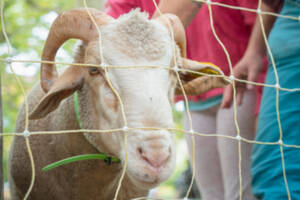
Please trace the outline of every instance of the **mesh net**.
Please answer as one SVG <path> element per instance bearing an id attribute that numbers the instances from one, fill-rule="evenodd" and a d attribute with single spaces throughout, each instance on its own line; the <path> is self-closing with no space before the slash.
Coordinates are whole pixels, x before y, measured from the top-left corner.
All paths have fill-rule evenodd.
<path id="1" fill-rule="evenodd" d="M 24 99 L 26 117 L 25 118 L 25 129 L 23 133 L 0 133 L 0 136 L 21 136 L 25 138 L 26 146 L 31 163 L 32 175 L 31 182 L 24 199 L 28 198 L 35 182 L 35 162 L 33 158 L 29 140 L 30 142 L 30 137 L 43 134 L 63 134 L 83 132 L 102 133 L 112 133 L 118 131 L 123 131 L 124 135 L 125 160 L 123 164 L 122 174 L 119 180 L 118 186 L 115 192 L 115 199 L 117 199 L 127 167 L 127 137 L 128 131 L 137 130 L 163 130 L 181 132 L 192 136 L 192 151 L 191 160 L 193 172 L 191 182 L 184 199 L 188 198 L 195 176 L 195 141 L 194 137 L 219 137 L 237 141 L 238 142 L 239 168 L 238 176 L 239 178 L 239 199 L 243 200 L 242 191 L 242 162 L 241 148 L 242 142 L 253 144 L 268 145 L 278 145 L 280 148 L 282 167 L 282 174 L 288 199 L 291 199 L 288 182 L 287 183 L 283 147 L 294 148 L 300 148 L 300 145 L 293 145 L 284 143 L 282 139 L 283 135 L 279 112 L 279 91 L 299 92 L 300 88 L 286 88 L 280 87 L 276 65 L 270 48 L 268 42 L 265 29 L 263 23 L 262 15 L 268 15 L 300 21 L 298 17 L 281 15 L 276 13 L 262 11 L 261 8 L 262 0 L 259 0 L 257 9 L 253 9 L 234 6 L 208 0 L 195 0 L 195 1 L 207 4 L 209 11 L 209 15 L 212 33 L 216 39 L 226 55 L 231 74 L 229 76 L 221 75 L 210 75 L 185 69 L 177 68 L 175 69 L 168 66 L 144 66 L 144 68 L 154 68 L 158 67 L 167 69 L 175 72 L 185 100 L 187 116 L 189 123 L 189 131 L 181 129 L 171 128 L 146 127 L 134 128 L 128 127 L 124 109 L 123 101 L 118 93 L 112 85 L 107 73 L 107 68 L 131 68 L 142 67 L 140 66 L 117 66 L 74 63 L 56 62 L 33 60 L 19 60 L 10 58 L 11 52 L 11 45 L 5 30 L 4 13 L 4 0 L 1 3 L 1 21 L 2 31 L 6 41 L 8 58 L 0 58 L 0 61 L 6 63 L 10 68 L 18 85 L 21 89 Z M 120 105 L 124 123 L 124 127 L 120 127 L 119 129 L 103 130 L 89 130 L 85 129 L 77 130 L 49 131 L 28 131 L 29 118 L 28 105 L 28 101 L 22 82 L 16 74 L 12 66 L 12 62 L 33 63 L 46 63 L 87 67 L 104 67 L 105 77 L 110 87 L 117 98 Z M 214 27 L 212 6 L 218 6 L 225 7 L 229 9 L 233 9 L 256 13 L 259 19 L 264 39 L 274 72 L 276 80 L 276 84 L 272 85 L 248 81 L 240 79 L 234 77 L 230 55 L 222 42 L 217 35 Z M 221 77 L 222 77 L 231 82 L 233 90 L 234 123 L 236 128 L 236 137 L 232 136 L 216 134 L 206 134 L 194 131 L 188 104 L 187 96 L 184 90 L 182 82 L 179 75 L 178 71 L 182 71 L 199 75 Z M 250 140 L 241 136 L 237 116 L 236 82 L 246 83 L 259 86 L 275 88 L 276 90 L 276 109 L 278 126 L 280 135 L 277 142 L 263 142 L 254 140 Z M 89 10 L 88 11 L 86 0 L 83 0 L 84 5 L 92 21 L 97 29 L 99 37 L 99 52 L 101 60 L 103 60 L 101 34 L 100 30 Z M 173 42 L 175 45 L 173 29 L 167 20 Z M 162 15 L 155 1 L 156 0 L 152 0 L 159 14 Z M 141 197 L 135 199 L 153 199 L 146 197 Z M 177 60 L 174 55 L 174 61 L 176 67 L 177 65 Z M 176 50 L 174 45 L 173 45 L 174 53 Z"/>

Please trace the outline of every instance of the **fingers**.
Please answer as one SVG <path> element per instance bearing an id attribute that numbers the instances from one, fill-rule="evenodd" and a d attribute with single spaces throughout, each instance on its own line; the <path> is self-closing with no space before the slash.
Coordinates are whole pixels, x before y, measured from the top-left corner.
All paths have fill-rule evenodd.
<path id="1" fill-rule="evenodd" d="M 238 79 L 248 80 L 248 81 L 252 82 L 256 82 L 262 65 L 262 57 L 245 56 L 234 66 L 233 73 L 234 77 Z M 237 104 L 239 107 L 242 103 L 245 89 L 251 90 L 255 87 L 254 86 L 253 84 L 247 84 L 237 81 L 235 83 Z M 233 90 L 232 85 L 230 85 L 225 88 L 224 94 L 221 105 L 221 108 L 228 108 L 231 106 L 233 98 Z"/>
<path id="2" fill-rule="evenodd" d="M 224 94 L 221 105 L 221 108 L 230 108 L 232 104 L 233 98 L 233 87 L 231 84 L 225 88 Z M 243 96 L 246 85 L 244 83 L 238 82 L 236 80 L 235 84 L 236 92 L 237 104 L 240 105 L 242 104 Z M 241 79 L 245 79 L 247 78 L 246 73 L 247 72 L 244 68 L 244 65 L 242 64 L 237 64 L 234 70 L 234 76 L 237 78 Z"/>
<path id="3" fill-rule="evenodd" d="M 225 88 L 221 105 L 221 108 L 230 108 L 232 104 L 233 100 L 233 90 L 232 85 L 229 85 Z M 242 104 L 243 100 L 244 93 L 245 89 L 244 87 L 236 87 L 236 93 L 237 105 L 240 106 Z"/>
<path id="4" fill-rule="evenodd" d="M 244 92 L 245 88 L 237 88 L 237 95 L 236 93 L 237 101 L 237 105 L 240 106 L 242 104 Z"/>
<path id="5" fill-rule="evenodd" d="M 233 91 L 231 83 L 230 85 L 226 86 L 225 91 L 224 89 L 223 97 L 221 105 L 221 108 L 230 108 L 230 107 L 232 103 L 233 95 Z"/>
<path id="6" fill-rule="evenodd" d="M 256 70 L 256 68 L 252 67 L 252 69 L 249 69 L 248 77 L 248 81 L 255 82 L 256 82 L 257 78 L 258 78 L 259 72 L 260 71 Z M 251 90 L 255 87 L 254 86 L 253 84 L 249 84 L 248 82 L 247 87 L 247 89 Z"/>

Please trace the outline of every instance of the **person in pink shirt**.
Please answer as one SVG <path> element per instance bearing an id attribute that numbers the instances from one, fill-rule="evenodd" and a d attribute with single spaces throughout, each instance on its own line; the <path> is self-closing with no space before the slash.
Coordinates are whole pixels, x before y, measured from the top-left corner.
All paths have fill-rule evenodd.
<path id="1" fill-rule="evenodd" d="M 196 147 L 196 153 L 195 157 L 196 167 L 196 182 L 201 191 L 202 199 L 207 200 L 230 200 L 239 199 L 239 169 L 238 142 L 220 137 L 195 137 Z M 156 0 L 162 12 L 167 14 L 167 12 L 177 14 L 186 27 L 187 47 L 187 57 L 196 60 L 203 62 L 210 62 L 220 67 L 226 75 L 230 74 L 229 65 L 225 54 L 222 48 L 213 35 L 210 23 L 208 7 L 206 4 L 194 3 L 188 0 Z M 223 109 L 221 105 L 224 89 L 218 88 L 207 92 L 199 96 L 189 97 L 189 106 L 193 123 L 193 129 L 200 133 L 236 136 L 236 131 L 233 116 L 233 108 Z M 218 6 L 212 6 L 214 25 L 217 34 L 229 52 L 231 61 L 234 67 L 242 57 L 246 49 L 253 25 L 256 18 L 256 14 L 244 11 L 231 9 Z M 259 101 L 261 96 L 259 90 L 247 90 L 244 94 L 243 102 L 238 98 L 238 122 L 241 132 L 241 136 L 248 139 L 253 139 L 255 131 L 255 116 L 259 108 Z M 155 6 L 151 0 L 108 0 L 105 12 L 110 15 L 116 18 L 134 8 L 139 8 L 143 11 L 148 12 L 150 18 L 158 16 L 157 11 L 155 14 Z M 243 198 L 248 200 L 255 199 L 251 191 L 250 162 L 250 157 L 252 145 L 246 143 L 242 143 L 242 186 Z M 258 2 L 257 0 L 215 0 L 214 2 L 226 3 L 230 5 L 256 9 Z M 191 153 L 191 138 L 186 136 L 189 149 Z M 189 129 L 187 117 L 185 112 L 185 128 Z"/>

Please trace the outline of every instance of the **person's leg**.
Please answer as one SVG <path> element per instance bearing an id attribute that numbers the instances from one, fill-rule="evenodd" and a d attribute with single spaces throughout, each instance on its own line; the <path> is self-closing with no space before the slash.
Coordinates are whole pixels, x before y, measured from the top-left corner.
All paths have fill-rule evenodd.
<path id="1" fill-rule="evenodd" d="M 224 199 L 224 192 L 220 165 L 219 156 L 217 150 L 217 140 L 215 137 L 211 137 L 197 136 L 195 135 L 195 179 L 198 186 L 200 190 L 201 194 L 203 200 L 220 200 Z M 215 107 L 202 111 L 192 111 L 191 116 L 193 124 L 193 129 L 198 132 L 202 133 L 211 134 L 216 132 L 216 112 L 217 108 Z M 185 136 L 187 142 L 190 156 L 190 163 L 192 163 L 191 155 L 192 149 L 192 143 L 190 134 Z M 184 121 L 184 126 L 186 130 L 190 129 L 187 115 L 185 112 Z"/>
<path id="2" fill-rule="evenodd" d="M 225 200 L 238 200 L 240 191 L 239 180 L 239 165 L 238 142 L 235 140 L 218 137 L 218 147 L 221 163 L 224 187 L 225 196 Z M 254 139 L 255 129 L 255 117 L 254 113 L 255 101 L 255 95 L 253 91 L 245 91 L 244 97 L 242 105 L 237 107 L 237 113 L 238 123 L 240 131 L 240 135 L 245 138 L 250 139 Z M 252 145 L 248 143 L 243 142 L 241 143 L 242 173 L 242 191 L 243 199 L 251 200 L 255 199 L 251 191 L 250 163 L 250 158 Z M 236 136 L 236 129 L 234 121 L 233 106 L 229 109 L 219 109 L 217 116 L 217 133 L 221 135 L 225 135 Z"/>

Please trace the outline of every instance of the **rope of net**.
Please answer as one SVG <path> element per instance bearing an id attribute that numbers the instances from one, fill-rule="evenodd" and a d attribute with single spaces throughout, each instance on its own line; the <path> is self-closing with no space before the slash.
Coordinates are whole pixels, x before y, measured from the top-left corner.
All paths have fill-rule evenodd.
<path id="1" fill-rule="evenodd" d="M 50 64 L 67 65 L 71 65 L 81 67 L 97 67 L 102 68 L 102 65 L 92 64 L 79 63 L 61 62 L 34 60 L 32 60 L 12 59 L 8 57 L 9 58 L 0 58 L 0 62 L 3 62 L 8 64 L 19 63 L 43 63 Z M 274 85 L 250 81 L 245 80 L 234 77 L 235 82 L 247 83 L 258 86 L 274 88 L 278 88 L 279 90 L 291 92 L 299 92 L 300 88 L 285 88 L 275 84 Z M 107 65 L 106 68 L 112 68 L 127 69 L 146 68 L 144 69 L 151 68 L 163 68 L 167 70 L 174 70 L 168 66 L 125 66 L 117 65 L 119 66 L 111 65 Z M 223 78 L 231 82 L 232 77 L 224 75 L 209 74 L 202 72 L 197 71 L 193 71 L 188 69 L 179 68 L 178 71 L 191 73 L 197 75 L 201 75 L 213 77 L 218 77 Z"/>
<path id="2" fill-rule="evenodd" d="M 25 128 L 23 134 L 25 138 L 26 147 L 27 149 L 30 160 L 32 172 L 31 180 L 30 185 L 24 197 L 24 200 L 26 200 L 28 197 L 33 187 L 35 179 L 35 166 L 32 153 L 30 146 L 29 139 L 29 133 L 28 128 L 29 120 L 28 115 L 29 117 L 28 108 L 28 102 L 27 100 L 25 91 L 20 79 L 19 78 L 16 74 L 12 66 L 11 62 L 9 63 L 8 63 L 10 68 L 13 73 L 14 78 L 16 79 L 17 83 L 21 89 L 22 94 L 24 98 L 25 110 L 26 115 L 25 120 Z M 4 18 L 3 11 L 4 13 L 4 0 L 2 0 L 1 3 L 1 22 L 2 32 L 4 36 L 6 43 L 7 49 L 7 53 L 9 57 L 11 54 L 11 45 L 5 29 Z"/>
<path id="3" fill-rule="evenodd" d="M 106 65 L 104 62 L 103 52 L 102 47 L 102 39 L 100 30 L 94 18 L 91 14 L 87 6 L 86 0 L 83 0 L 84 4 L 84 6 L 91 20 L 96 28 L 97 32 L 98 32 L 99 54 L 101 60 L 101 64 L 104 69 L 104 72 L 105 78 L 109 86 L 117 98 L 120 105 L 122 116 L 124 122 L 124 126 L 122 130 L 124 133 L 124 144 L 123 142 L 125 153 L 125 159 L 124 161 L 122 173 L 118 183 L 117 189 L 115 193 L 114 199 L 116 200 L 118 196 L 121 186 L 123 180 L 126 172 L 128 162 L 127 141 L 127 130 L 128 128 L 127 123 L 127 119 L 125 114 L 124 105 L 124 104 L 119 94 L 113 86 L 109 78 L 107 70 Z"/>
<path id="4" fill-rule="evenodd" d="M 120 131 L 124 131 L 124 139 L 125 159 L 122 172 L 115 195 L 114 199 L 117 199 L 119 191 L 121 187 L 122 181 L 126 172 L 127 162 L 127 131 L 134 130 L 164 130 L 184 133 L 192 135 L 192 168 L 193 170 L 192 179 L 184 199 L 188 198 L 195 175 L 195 148 L 194 135 L 208 137 L 220 137 L 238 141 L 239 167 L 239 186 L 240 200 L 242 199 L 242 173 L 241 162 L 242 158 L 241 153 L 241 141 L 252 144 L 271 145 L 279 145 L 281 154 L 283 176 L 287 194 L 289 200 L 291 199 L 286 174 L 284 158 L 283 147 L 296 148 L 300 148 L 300 145 L 295 145 L 285 144 L 282 140 L 283 135 L 280 118 L 279 107 L 279 90 L 291 92 L 295 92 L 300 91 L 300 88 L 282 88 L 279 83 L 278 74 L 271 50 L 268 43 L 263 23 L 262 15 L 270 15 L 299 21 L 300 19 L 292 16 L 286 16 L 275 13 L 261 11 L 261 0 L 259 0 L 258 9 L 252 9 L 234 6 L 207 0 L 193 0 L 195 1 L 205 3 L 208 5 L 211 28 L 214 36 L 222 48 L 227 58 L 231 74 L 230 76 L 220 75 L 209 75 L 204 73 L 183 69 L 179 69 L 177 63 L 174 35 L 173 30 L 168 20 L 166 19 L 173 43 L 174 59 L 174 68 L 166 66 L 111 66 L 104 63 L 102 47 L 101 34 L 100 30 L 91 14 L 88 10 L 86 0 L 82 0 L 86 9 L 97 30 L 99 38 L 99 55 L 103 64 L 98 65 L 78 63 L 55 62 L 47 61 L 10 59 L 11 51 L 11 45 L 5 29 L 4 16 L 4 1 L 1 2 L 1 24 L 2 30 L 7 46 L 7 51 L 8 55 L 6 59 L 0 58 L 0 61 L 4 62 L 8 64 L 21 90 L 24 97 L 25 111 L 25 128 L 23 133 L 0 133 L 1 136 L 25 136 L 26 146 L 30 159 L 32 174 L 30 185 L 23 199 L 27 199 L 33 187 L 35 178 L 35 170 L 33 157 L 29 141 L 29 136 L 33 135 L 50 134 L 63 134 L 83 132 L 110 133 Z M 45 63 L 91 67 L 89 66 L 105 68 L 105 77 L 110 87 L 117 98 L 120 104 L 122 115 L 124 122 L 124 127 L 119 129 L 101 130 L 82 129 L 78 130 L 50 131 L 37 131 L 29 132 L 28 129 L 29 120 L 28 103 L 25 91 L 21 81 L 14 71 L 12 64 L 13 62 L 32 63 Z M 150 127 L 141 127 L 133 128 L 127 127 L 127 121 L 124 108 L 124 105 L 118 93 L 112 85 L 108 75 L 107 68 L 124 68 L 128 69 L 141 67 L 148 68 L 164 68 L 167 70 L 174 70 L 184 97 L 187 110 L 187 114 L 189 122 L 190 132 L 182 129 Z M 213 21 L 212 5 L 220 6 L 232 9 L 242 10 L 252 12 L 256 12 L 258 15 L 264 39 L 271 62 L 275 73 L 276 83 L 273 85 L 260 83 L 234 78 L 232 71 L 232 66 L 230 56 L 226 48 L 216 33 L 214 28 Z M 188 102 L 186 94 L 184 90 L 182 82 L 179 75 L 178 71 L 193 73 L 199 75 L 222 77 L 231 82 L 233 89 L 234 122 L 236 127 L 236 137 L 217 134 L 206 134 L 197 132 L 193 130 L 192 122 L 189 109 L 188 111 Z M 278 142 L 263 142 L 244 138 L 240 136 L 240 131 L 237 120 L 236 90 L 235 81 L 266 87 L 276 88 L 276 109 L 279 132 L 280 133 Z M 152 0 L 160 16 L 163 16 L 156 3 L 154 0 Z M 137 199 L 154 199 L 152 198 L 144 197 L 136 198 Z"/>
<path id="5" fill-rule="evenodd" d="M 193 183 L 195 178 L 195 142 L 193 126 L 190 112 L 189 108 L 189 104 L 187 96 L 185 91 L 183 85 L 182 81 L 181 81 L 179 73 L 177 69 L 179 69 L 177 61 L 177 56 L 178 56 L 176 52 L 176 42 L 174 38 L 174 34 L 172 26 L 166 16 L 162 14 L 155 0 L 152 0 L 152 1 L 155 6 L 156 10 L 162 18 L 163 19 L 167 22 L 167 25 L 171 35 L 173 51 L 173 56 L 174 66 L 173 68 L 176 75 L 176 77 L 180 86 L 180 88 L 184 97 L 184 99 L 188 121 L 191 135 L 192 143 L 192 177 L 191 182 L 186 193 L 185 198 L 189 198 L 188 197 L 192 188 Z"/>
<path id="6" fill-rule="evenodd" d="M 275 77 L 276 81 L 276 86 L 280 85 L 279 80 L 279 78 L 276 66 L 273 55 L 268 42 L 266 34 L 264 25 L 263 24 L 263 19 L 260 13 L 259 11 L 258 13 L 258 15 L 262 31 L 263 36 L 267 50 L 268 55 L 269 55 L 274 72 Z M 284 141 L 282 140 L 283 136 L 282 127 L 280 118 L 279 107 L 279 90 L 277 86 L 276 88 L 276 112 L 278 125 L 279 133 L 280 133 L 278 142 L 281 144 Z M 282 165 L 282 170 L 285 186 L 288 198 L 288 200 L 291 200 L 291 197 L 288 185 L 287 177 L 286 176 L 285 163 L 284 158 L 283 147 L 284 146 L 280 145 L 280 149 Z M 258 11 L 262 10 L 261 9 L 262 0 L 259 0 L 258 9 Z"/>

